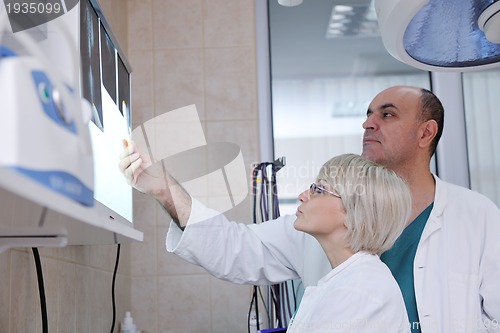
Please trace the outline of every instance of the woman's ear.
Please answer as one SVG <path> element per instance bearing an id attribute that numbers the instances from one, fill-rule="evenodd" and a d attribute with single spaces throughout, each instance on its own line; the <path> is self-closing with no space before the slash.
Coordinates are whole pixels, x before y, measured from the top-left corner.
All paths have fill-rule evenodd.
<path id="1" fill-rule="evenodd" d="M 347 215 L 345 214 L 344 213 L 343 224 L 346 229 L 348 229 L 347 219 Z"/>

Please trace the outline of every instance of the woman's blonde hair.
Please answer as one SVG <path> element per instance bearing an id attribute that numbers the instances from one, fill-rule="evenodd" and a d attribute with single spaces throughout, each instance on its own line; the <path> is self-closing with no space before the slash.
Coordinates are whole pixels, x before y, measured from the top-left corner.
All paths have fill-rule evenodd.
<path id="1" fill-rule="evenodd" d="M 407 224 L 411 211 L 411 195 L 405 181 L 393 171 L 355 154 L 344 154 L 331 159 L 322 166 L 318 175 L 318 181 L 325 182 L 341 195 L 341 199 L 345 208 L 347 217 L 346 222 L 347 231 L 346 238 L 347 243 L 354 252 L 365 251 L 375 254 L 380 254 L 391 248 Z"/>

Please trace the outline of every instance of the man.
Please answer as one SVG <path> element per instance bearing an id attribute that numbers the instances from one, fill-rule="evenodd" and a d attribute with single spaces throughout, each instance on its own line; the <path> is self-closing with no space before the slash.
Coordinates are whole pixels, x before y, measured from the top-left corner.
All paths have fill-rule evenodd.
<path id="1" fill-rule="evenodd" d="M 412 194 L 412 211 L 408 226 L 393 248 L 382 255 L 381 259 L 388 265 L 401 288 L 413 332 L 500 332 L 500 241 L 500 211 L 489 199 L 477 193 L 442 181 L 431 173 L 429 164 L 443 129 L 443 111 L 441 103 L 430 91 L 414 87 L 397 86 L 386 89 L 376 96 L 370 104 L 364 124 L 363 156 L 392 169 L 406 181 Z M 167 250 L 175 253 L 190 262 L 202 266 L 216 277 L 237 283 L 270 284 L 300 278 L 305 286 L 313 285 L 330 270 L 330 265 L 320 246 L 311 236 L 295 231 L 293 225 L 296 216 L 284 216 L 270 222 L 257 225 L 246 225 L 229 222 L 224 216 L 204 207 L 182 190 L 181 186 L 162 186 L 162 177 L 151 177 L 144 171 L 150 164 L 131 146 L 122 153 L 120 167 L 129 183 L 138 189 L 154 196 L 166 209 L 174 220 L 167 236 Z M 167 182 L 171 185 L 176 181 L 167 176 Z"/>

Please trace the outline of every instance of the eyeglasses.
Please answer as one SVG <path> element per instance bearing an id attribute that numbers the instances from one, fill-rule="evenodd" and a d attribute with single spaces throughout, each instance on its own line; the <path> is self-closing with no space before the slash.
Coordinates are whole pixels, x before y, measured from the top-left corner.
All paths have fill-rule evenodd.
<path id="1" fill-rule="evenodd" d="M 312 183 L 309 188 L 309 197 L 326 193 L 330 194 L 338 198 L 340 198 L 342 197 L 338 194 L 334 192 L 328 190 L 314 183 Z"/>

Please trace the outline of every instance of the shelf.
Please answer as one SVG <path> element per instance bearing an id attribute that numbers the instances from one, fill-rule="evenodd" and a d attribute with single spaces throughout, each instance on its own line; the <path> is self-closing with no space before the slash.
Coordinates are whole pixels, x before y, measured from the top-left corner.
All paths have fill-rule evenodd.
<path id="1" fill-rule="evenodd" d="M 143 240 L 143 232 L 133 228 L 133 224 L 96 201 L 92 207 L 87 207 L 67 198 L 8 168 L 0 167 L 0 252 L 10 247 L 83 245 L 112 244 Z"/>

